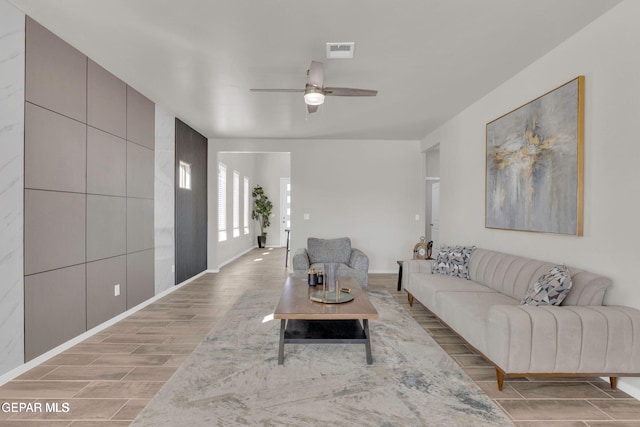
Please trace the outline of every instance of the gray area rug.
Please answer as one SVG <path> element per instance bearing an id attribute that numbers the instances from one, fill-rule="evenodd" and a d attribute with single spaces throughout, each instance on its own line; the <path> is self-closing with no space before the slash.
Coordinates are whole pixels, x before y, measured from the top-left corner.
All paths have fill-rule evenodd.
<path id="1" fill-rule="evenodd" d="M 369 297 L 379 313 L 379 319 L 370 321 L 372 343 L 373 365 L 366 365 L 364 345 L 285 345 L 284 366 L 276 365 L 280 320 L 269 320 L 279 297 L 279 292 L 272 290 L 252 290 L 246 292 L 225 318 L 218 323 L 132 424 L 136 426 L 194 426 L 207 425 L 222 426 L 243 425 L 290 426 L 513 426 L 504 414 L 396 301 L 385 291 L 369 291 Z"/>

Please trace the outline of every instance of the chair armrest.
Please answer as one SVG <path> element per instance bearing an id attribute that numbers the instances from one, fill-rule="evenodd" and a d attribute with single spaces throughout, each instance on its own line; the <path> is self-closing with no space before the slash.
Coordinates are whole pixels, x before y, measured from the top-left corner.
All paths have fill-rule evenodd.
<path id="1" fill-rule="evenodd" d="M 640 373 L 640 311 L 633 308 L 620 306 L 511 306 L 498 305 L 490 307 L 487 317 L 487 356 L 506 373 L 598 373 L 602 374 L 623 373 Z"/>
<path id="2" fill-rule="evenodd" d="M 362 251 L 358 249 L 352 248 L 352 250 L 349 262 L 349 266 L 355 270 L 361 271 L 368 272 L 369 264 L 369 259 Z"/>
<path id="3" fill-rule="evenodd" d="M 292 260 L 292 266 L 295 273 L 301 273 L 305 274 L 309 271 L 310 267 L 310 262 L 306 248 L 302 248 L 295 251 Z"/>

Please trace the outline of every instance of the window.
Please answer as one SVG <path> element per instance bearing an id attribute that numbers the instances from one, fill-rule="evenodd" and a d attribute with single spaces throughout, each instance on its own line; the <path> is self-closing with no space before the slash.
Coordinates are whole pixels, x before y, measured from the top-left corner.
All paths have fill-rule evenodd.
<path id="1" fill-rule="evenodd" d="M 226 166 L 220 162 L 218 165 L 218 231 L 219 235 L 218 240 L 221 241 L 226 241 L 227 239 L 226 212 L 227 208 L 226 203 Z"/>
<path id="2" fill-rule="evenodd" d="M 191 189 L 191 165 L 185 162 L 181 161 L 179 163 L 179 187 L 185 189 Z"/>
<path id="3" fill-rule="evenodd" d="M 239 237 L 240 233 L 240 219 L 239 196 L 239 172 L 234 170 L 233 173 L 233 237 Z"/>
<path id="4" fill-rule="evenodd" d="M 243 231 L 245 235 L 249 234 L 249 207 L 250 209 L 249 200 L 249 178 L 245 176 L 244 179 L 244 183 L 243 187 L 244 193 L 244 216 L 243 214 L 244 220 L 243 222 L 244 226 L 244 231 Z"/>

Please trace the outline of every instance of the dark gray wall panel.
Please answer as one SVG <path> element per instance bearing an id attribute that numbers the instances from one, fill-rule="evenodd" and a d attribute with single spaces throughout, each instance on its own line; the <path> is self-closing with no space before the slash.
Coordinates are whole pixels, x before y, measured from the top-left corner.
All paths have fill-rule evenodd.
<path id="1" fill-rule="evenodd" d="M 86 111 L 87 57 L 30 18 L 26 18 L 26 53 L 25 94 L 26 100 L 82 122 L 86 124 Z"/>
<path id="2" fill-rule="evenodd" d="M 85 242 L 86 194 L 81 194 L 33 190 L 25 190 L 25 275 L 78 264 L 85 262 Z"/>
<path id="3" fill-rule="evenodd" d="M 88 60 L 87 91 L 87 124 L 125 139 L 126 137 L 126 84 L 122 81 L 91 60 Z"/>
<path id="4" fill-rule="evenodd" d="M 155 104 L 131 87 L 127 87 L 127 140 L 143 145 L 154 150 L 155 142 Z"/>
<path id="5" fill-rule="evenodd" d="M 126 142 L 125 140 L 88 126 L 87 131 L 87 193 L 109 195 L 126 196 Z"/>
<path id="6" fill-rule="evenodd" d="M 176 283 L 180 283 L 206 270 L 207 266 L 207 139 L 180 120 L 176 119 L 175 195 L 176 199 L 175 231 L 176 263 Z M 192 184 L 192 190 L 179 188 L 179 160 L 191 164 Z"/>
<path id="7" fill-rule="evenodd" d="M 136 252 L 142 250 L 150 249 L 154 247 L 154 204 L 153 200 L 127 198 L 127 253 Z"/>
<path id="8" fill-rule="evenodd" d="M 93 262 L 86 263 L 87 273 L 87 329 L 90 329 L 119 314 L 126 310 L 126 256 L 121 256 Z M 114 286 L 120 284 L 120 295 L 115 297 L 114 290 Z"/>
<path id="9" fill-rule="evenodd" d="M 87 195 L 87 261 L 94 261 L 100 259 L 126 254 L 127 228 L 127 207 L 126 198 L 109 196 Z"/>
<path id="10" fill-rule="evenodd" d="M 127 197 L 133 197 L 154 199 L 154 151 L 134 143 L 128 142 L 127 145 Z"/>
<path id="11" fill-rule="evenodd" d="M 147 250 L 127 255 L 127 310 L 154 296 L 154 250 Z"/>
<path id="12" fill-rule="evenodd" d="M 25 103 L 25 188 L 32 188 L 76 192 L 86 192 L 86 125 L 61 115 L 29 103 Z"/>
<path id="13" fill-rule="evenodd" d="M 25 277 L 25 357 L 27 361 L 86 331 L 85 276 L 85 264 L 70 267 Z"/>

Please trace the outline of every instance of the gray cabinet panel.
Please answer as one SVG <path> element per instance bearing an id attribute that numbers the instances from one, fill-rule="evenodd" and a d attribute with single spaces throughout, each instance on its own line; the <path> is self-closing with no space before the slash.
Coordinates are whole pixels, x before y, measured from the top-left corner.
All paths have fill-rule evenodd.
<path id="1" fill-rule="evenodd" d="M 126 198 L 109 196 L 87 195 L 87 261 L 91 261 L 125 254 L 127 235 L 126 229 L 127 217 L 126 211 L 127 209 Z"/>
<path id="2" fill-rule="evenodd" d="M 127 198 L 127 253 L 135 252 L 143 250 L 154 248 L 154 205 L 153 200 Z"/>
<path id="3" fill-rule="evenodd" d="M 127 87 L 127 140 L 143 145 L 154 150 L 155 142 L 155 104 L 131 87 Z"/>
<path id="4" fill-rule="evenodd" d="M 154 250 L 147 250 L 127 255 L 127 310 L 154 296 Z"/>
<path id="5" fill-rule="evenodd" d="M 93 262 L 87 263 L 87 329 L 90 329 L 123 312 L 126 310 L 126 256 L 121 256 Z M 115 285 L 120 285 L 119 290 L 120 294 L 116 296 L 114 290 Z"/>
<path id="6" fill-rule="evenodd" d="M 125 140 L 88 126 L 87 131 L 87 193 L 109 195 L 126 196 L 126 142 Z"/>
<path id="7" fill-rule="evenodd" d="M 122 138 L 126 138 L 126 84 L 122 81 L 91 60 L 88 60 L 87 103 L 87 124 L 118 136 Z"/>
<path id="8" fill-rule="evenodd" d="M 86 192 L 86 125 L 66 117 L 27 102 L 25 106 L 25 188 L 32 188 L 76 192 Z"/>
<path id="9" fill-rule="evenodd" d="M 128 141 L 127 146 L 127 197 L 133 197 L 154 199 L 154 151 Z"/>
<path id="10" fill-rule="evenodd" d="M 25 190 L 25 275 L 78 264 L 85 262 L 85 243 L 86 195 L 81 194 L 34 190 Z"/>
<path id="11" fill-rule="evenodd" d="M 24 287 L 25 291 L 25 356 L 26 362 L 86 331 L 85 274 L 85 265 L 83 264 L 25 277 Z"/>
<path id="12" fill-rule="evenodd" d="M 87 57 L 43 27 L 31 18 L 27 17 L 26 22 L 26 55 L 25 94 L 26 100 L 82 122 L 86 122 L 86 107 Z"/>

